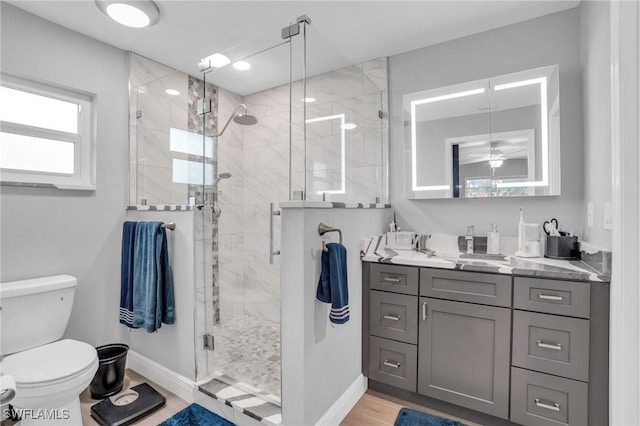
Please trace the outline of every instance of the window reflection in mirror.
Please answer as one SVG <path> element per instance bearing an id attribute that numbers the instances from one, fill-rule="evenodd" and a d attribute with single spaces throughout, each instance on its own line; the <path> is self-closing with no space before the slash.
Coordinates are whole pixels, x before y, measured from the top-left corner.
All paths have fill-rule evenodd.
<path id="1" fill-rule="evenodd" d="M 543 195 L 560 195 L 558 66 L 550 66 L 404 95 L 406 145 L 408 149 L 407 170 L 407 186 L 409 198 L 462 198 L 513 197 Z"/>

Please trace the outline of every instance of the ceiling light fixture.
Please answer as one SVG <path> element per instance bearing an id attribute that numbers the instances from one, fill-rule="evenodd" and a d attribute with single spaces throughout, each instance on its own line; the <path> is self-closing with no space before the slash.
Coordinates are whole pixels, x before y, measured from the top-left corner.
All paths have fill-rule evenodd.
<path id="1" fill-rule="evenodd" d="M 233 67 L 238 70 L 243 71 L 248 70 L 251 68 L 251 64 L 245 61 L 238 61 L 233 63 Z"/>
<path id="2" fill-rule="evenodd" d="M 493 160 L 489 160 L 490 167 L 496 169 L 494 168 L 499 168 L 503 163 L 504 160 L 502 159 L 495 159 Z"/>
<path id="3" fill-rule="evenodd" d="M 176 96 L 180 95 L 180 92 L 174 89 L 167 89 L 166 88 L 165 93 L 172 96 Z"/>
<path id="4" fill-rule="evenodd" d="M 97 7 L 106 15 L 115 21 L 123 25 L 134 28 L 142 28 L 154 25 L 158 22 L 160 16 L 158 7 L 154 1 L 150 0 L 95 0 Z"/>
<path id="5" fill-rule="evenodd" d="M 220 53 L 215 53 L 211 55 L 204 58 L 200 61 L 200 66 L 201 70 L 205 70 L 209 68 L 213 68 L 218 69 L 226 66 L 231 63 L 230 59 L 226 56 Z"/>
<path id="6" fill-rule="evenodd" d="M 356 124 L 351 122 L 346 122 L 348 123 L 341 124 L 340 127 L 341 129 L 346 130 L 352 130 L 356 128 L 357 128 L 357 126 Z"/>
<path id="7" fill-rule="evenodd" d="M 311 97 L 306 97 L 302 99 L 303 102 L 308 103 L 315 102 L 316 100 L 315 98 Z"/>

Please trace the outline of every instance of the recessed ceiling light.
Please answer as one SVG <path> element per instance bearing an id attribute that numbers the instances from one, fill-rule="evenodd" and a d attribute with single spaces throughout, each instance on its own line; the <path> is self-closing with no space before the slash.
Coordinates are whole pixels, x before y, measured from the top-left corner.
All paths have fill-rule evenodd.
<path id="1" fill-rule="evenodd" d="M 238 61 L 233 63 L 233 67 L 238 70 L 242 71 L 247 70 L 251 68 L 251 66 L 248 62 L 244 61 Z"/>
<path id="2" fill-rule="evenodd" d="M 180 92 L 176 90 L 172 89 L 166 89 L 165 92 L 166 93 L 169 95 L 176 96 L 180 95 Z"/>
<path id="3" fill-rule="evenodd" d="M 205 58 L 201 61 L 201 65 L 204 65 L 204 68 L 208 68 L 210 67 L 217 68 L 221 68 L 227 65 L 231 62 L 228 57 L 220 53 L 215 53 Z"/>
<path id="4" fill-rule="evenodd" d="M 354 123 L 349 123 L 351 122 L 347 123 L 341 124 L 341 129 L 346 130 L 352 130 L 356 128 L 358 126 Z"/>
<path id="5" fill-rule="evenodd" d="M 315 102 L 316 100 L 315 98 L 311 97 L 306 97 L 302 99 L 302 101 L 308 103 Z"/>
<path id="6" fill-rule="evenodd" d="M 133 1 L 127 0 L 95 0 L 97 7 L 110 18 L 123 25 L 134 28 L 142 28 L 154 25 L 159 21 L 159 10 L 156 4 L 151 0 L 137 0 Z"/>

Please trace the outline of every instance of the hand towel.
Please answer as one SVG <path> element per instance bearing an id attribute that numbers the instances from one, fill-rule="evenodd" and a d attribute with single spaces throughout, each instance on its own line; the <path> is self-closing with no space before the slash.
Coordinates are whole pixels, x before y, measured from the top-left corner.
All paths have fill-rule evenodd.
<path id="1" fill-rule="evenodd" d="M 318 284 L 316 298 L 324 303 L 331 303 L 331 308 L 329 316 L 330 321 L 335 324 L 341 324 L 346 323 L 349 319 L 348 289 L 347 270 L 347 252 L 345 247 L 339 243 L 328 243 L 326 245 L 328 252 L 322 250 L 321 267 L 321 274 Z"/>
<path id="2" fill-rule="evenodd" d="M 133 329 L 133 277 L 134 255 L 134 246 L 136 222 L 126 221 L 123 225 L 121 259 L 121 290 L 119 316 L 119 322 Z"/>
<path id="3" fill-rule="evenodd" d="M 136 226 L 134 245 L 133 292 L 133 328 L 143 328 L 148 332 L 153 332 L 161 328 L 161 323 L 173 324 L 175 320 L 173 286 L 169 262 L 166 234 L 165 229 L 161 227 L 162 222 L 139 222 Z"/>

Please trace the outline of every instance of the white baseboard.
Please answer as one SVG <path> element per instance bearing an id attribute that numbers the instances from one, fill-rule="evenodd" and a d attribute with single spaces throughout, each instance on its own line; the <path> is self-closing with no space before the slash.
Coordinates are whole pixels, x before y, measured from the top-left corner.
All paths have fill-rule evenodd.
<path id="1" fill-rule="evenodd" d="M 356 379 L 318 421 L 315 425 L 329 425 L 331 426 L 340 424 L 358 401 L 366 391 L 368 387 L 368 380 L 361 373 Z"/>
<path id="2" fill-rule="evenodd" d="M 183 376 L 132 350 L 129 350 L 127 357 L 126 367 L 163 387 L 189 403 L 194 402 L 195 383 Z"/>

